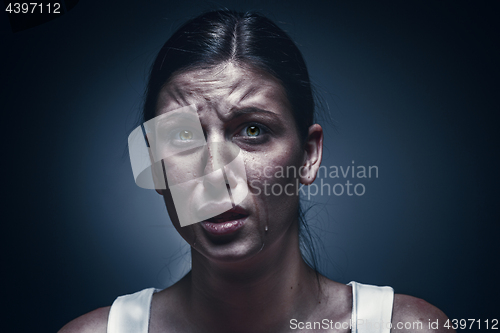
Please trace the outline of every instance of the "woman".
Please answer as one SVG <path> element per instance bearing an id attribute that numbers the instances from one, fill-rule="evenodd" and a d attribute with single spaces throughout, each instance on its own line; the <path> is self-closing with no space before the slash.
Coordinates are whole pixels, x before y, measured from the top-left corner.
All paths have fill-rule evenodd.
<path id="1" fill-rule="evenodd" d="M 153 173 L 153 186 L 164 199 L 170 217 L 176 229 L 191 246 L 192 270 L 173 286 L 161 291 L 149 289 L 117 299 L 112 306 L 95 310 L 68 323 L 60 332 L 276 332 L 302 331 L 353 332 L 389 332 L 391 321 L 395 332 L 445 331 L 446 316 L 438 309 L 422 300 L 404 295 L 394 295 L 390 287 L 376 287 L 353 283 L 345 285 L 332 281 L 321 275 L 302 258 L 299 237 L 304 228 L 299 206 L 300 189 L 314 182 L 322 157 L 323 129 L 313 122 L 314 101 L 306 66 L 300 52 L 287 34 L 269 20 L 257 14 L 216 11 L 204 14 L 186 23 L 163 46 L 152 67 L 144 108 L 144 126 L 135 133 L 144 131 Z M 134 174 L 139 185 L 147 187 L 140 173 L 132 160 Z"/>

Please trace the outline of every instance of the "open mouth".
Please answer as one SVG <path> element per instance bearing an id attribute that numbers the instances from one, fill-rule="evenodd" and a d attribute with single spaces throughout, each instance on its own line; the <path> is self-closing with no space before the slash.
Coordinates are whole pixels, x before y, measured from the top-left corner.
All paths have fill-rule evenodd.
<path id="1" fill-rule="evenodd" d="M 237 212 L 228 211 L 206 220 L 207 221 L 213 223 L 220 223 L 238 220 L 247 216 L 248 216 L 248 214 L 236 213 Z"/>
<path id="2" fill-rule="evenodd" d="M 202 222 L 201 224 L 205 230 L 209 233 L 213 235 L 225 235 L 230 234 L 238 230 L 243 227 L 245 219 L 249 216 L 244 211 L 236 208 L 213 217 Z"/>

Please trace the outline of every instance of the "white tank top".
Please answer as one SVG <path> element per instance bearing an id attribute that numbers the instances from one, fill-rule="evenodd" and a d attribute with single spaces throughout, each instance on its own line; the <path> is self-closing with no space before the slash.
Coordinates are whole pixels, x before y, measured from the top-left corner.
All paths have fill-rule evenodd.
<path id="1" fill-rule="evenodd" d="M 351 320 L 351 333 L 389 333 L 392 314 L 394 292 L 391 287 L 380 287 L 358 283 L 353 281 L 348 284 L 352 286 L 353 302 Z M 153 288 L 149 288 L 132 294 L 118 297 L 113 303 L 110 309 L 108 320 L 107 333 L 148 333 L 151 301 L 153 293 L 161 290 Z"/>

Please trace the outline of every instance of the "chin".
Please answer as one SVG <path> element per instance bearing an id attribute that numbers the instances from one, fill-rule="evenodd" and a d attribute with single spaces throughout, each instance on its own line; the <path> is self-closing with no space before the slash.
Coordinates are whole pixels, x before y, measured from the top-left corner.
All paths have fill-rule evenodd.
<path id="1" fill-rule="evenodd" d="M 237 239 L 237 238 L 222 240 L 224 239 L 218 239 L 216 240 L 205 237 L 204 236 L 202 241 L 199 237 L 193 251 L 197 251 L 197 252 L 211 261 L 223 263 L 240 263 L 248 260 L 254 257 L 261 252 L 264 246 L 264 241 L 260 237 Z"/>

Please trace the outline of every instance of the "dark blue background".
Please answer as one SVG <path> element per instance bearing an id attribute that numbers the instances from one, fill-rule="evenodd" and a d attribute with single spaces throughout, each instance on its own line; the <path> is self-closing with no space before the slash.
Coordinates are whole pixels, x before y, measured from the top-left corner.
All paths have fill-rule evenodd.
<path id="1" fill-rule="evenodd" d="M 80 1 L 71 11 L 45 24 L 12 34 L 6 15 L 0 14 L 2 73 L 1 100 L 3 149 L 2 240 L 2 326 L 13 332 L 54 332 L 70 320 L 97 307 L 110 305 L 117 296 L 153 286 L 165 288 L 189 269 L 188 249 L 170 224 L 162 200 L 155 192 L 138 188 L 134 183 L 127 152 L 127 136 L 136 123 L 149 67 L 158 49 L 181 23 L 202 11 L 226 6 L 233 9 L 262 11 L 292 35 L 303 52 L 313 81 L 328 106 L 335 125 L 325 123 L 325 166 L 378 165 L 380 177 L 361 181 L 366 187 L 365 196 L 317 196 L 309 217 L 313 229 L 320 235 L 324 246 L 320 251 L 324 271 L 330 278 L 346 283 L 350 281 L 393 286 L 396 292 L 418 296 L 441 308 L 450 318 L 499 319 L 499 161 L 498 118 L 499 104 L 499 9 L 491 4 L 450 1 L 417 1 L 380 4 L 369 1 L 346 1 L 327 4 L 317 1 L 218 1 Z M 346 180 L 326 179 L 331 184 Z"/>

